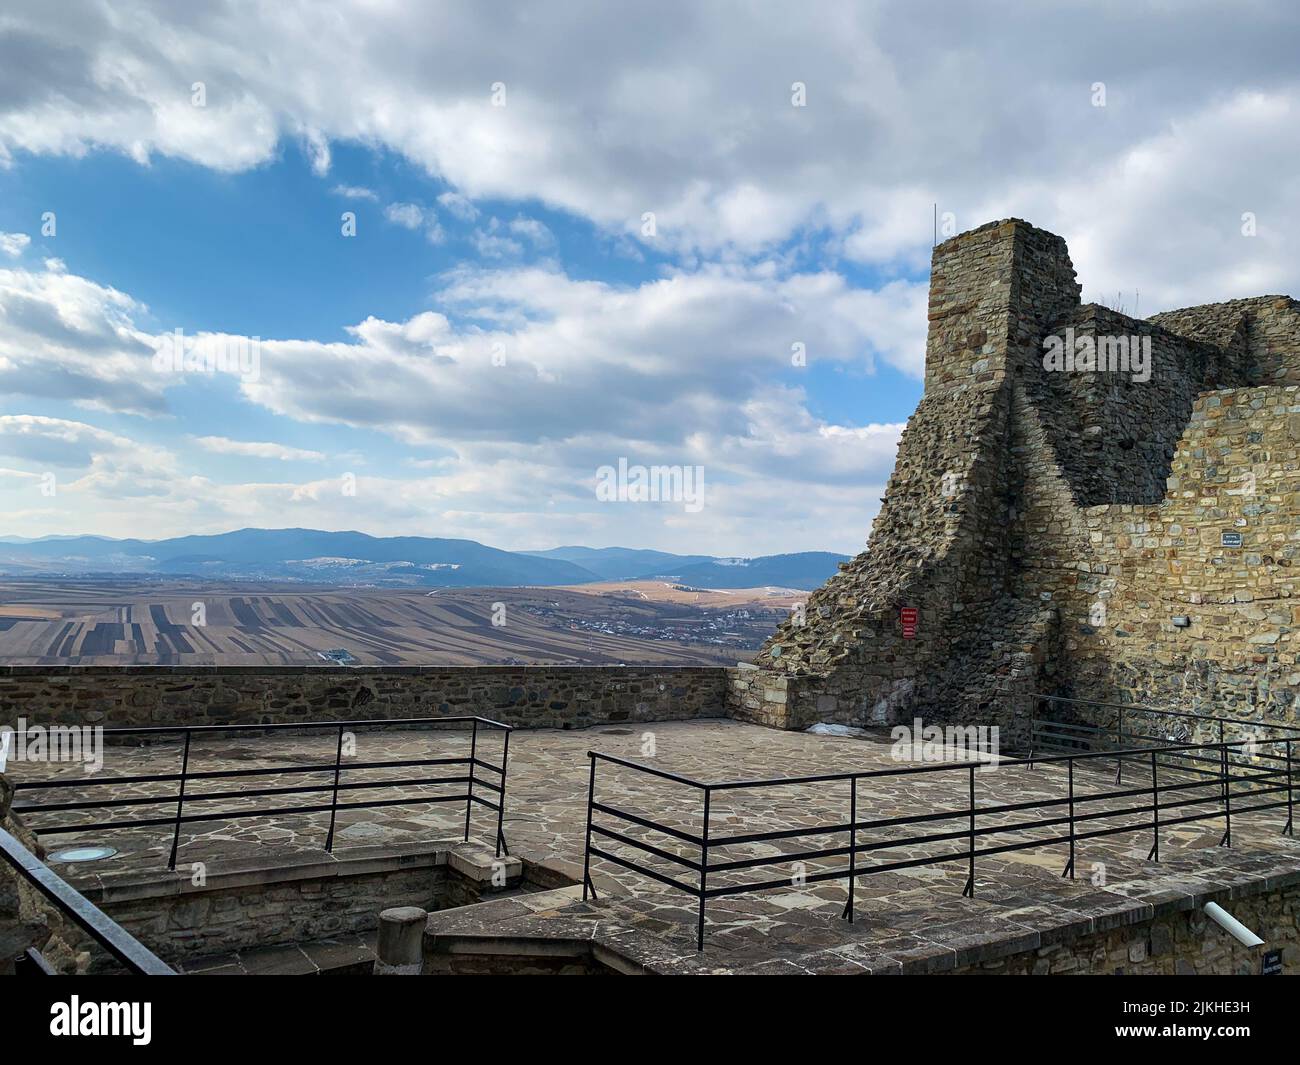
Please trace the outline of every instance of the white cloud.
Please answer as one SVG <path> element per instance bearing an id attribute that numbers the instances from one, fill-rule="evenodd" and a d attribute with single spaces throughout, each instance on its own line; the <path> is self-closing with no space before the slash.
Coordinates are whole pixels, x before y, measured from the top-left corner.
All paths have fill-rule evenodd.
<path id="1" fill-rule="evenodd" d="M 402 227 L 414 231 L 423 230 L 428 241 L 434 244 L 441 243 L 445 236 L 434 210 L 416 204 L 397 202 L 385 206 L 384 215 L 389 221 Z"/>
<path id="2" fill-rule="evenodd" d="M 391 203 L 385 209 L 384 214 L 388 220 L 407 229 L 418 230 L 424 224 L 425 214 L 424 209 L 416 204 L 406 203 Z"/>
<path id="3" fill-rule="evenodd" d="M 69 401 L 90 408 L 156 415 L 164 412 L 163 391 L 176 381 L 153 370 L 154 338 L 134 324 L 146 308 L 122 292 L 66 272 L 59 260 L 47 260 L 44 270 L 0 269 L 0 390 L 12 394 Z"/>
<path id="4" fill-rule="evenodd" d="M 141 496 L 163 495 L 176 475 L 175 456 L 169 452 L 143 446 L 126 437 L 84 422 L 33 415 L 0 415 L 0 454 L 29 463 L 28 474 L 58 473 L 58 492 L 68 492 L 86 502 L 81 519 L 86 529 L 98 529 L 95 515 L 105 499 L 118 502 Z"/>
<path id="5" fill-rule="evenodd" d="M 441 194 L 437 199 L 438 204 L 459 220 L 465 222 L 472 222 L 478 217 L 479 211 L 468 198 L 458 193 L 450 191 Z"/>
<path id="6" fill-rule="evenodd" d="M 13 258 L 19 257 L 30 243 L 30 238 L 27 234 L 19 233 L 0 232 L 0 253 Z"/>
<path id="7" fill-rule="evenodd" d="M 326 458 L 325 454 L 319 451 L 290 447 L 272 442 L 239 441 L 217 436 L 203 436 L 194 438 L 196 444 L 206 451 L 221 454 L 227 454 L 284 461 L 320 461 Z"/>
<path id="8" fill-rule="evenodd" d="M 472 242 L 480 257 L 491 259 L 516 258 L 523 254 L 524 248 L 522 243 L 503 234 L 504 228 L 498 219 L 492 218 L 486 227 L 475 230 L 472 236 Z"/>
<path id="9" fill-rule="evenodd" d="M 742 16 L 728 6 L 668 3 L 645 26 L 612 8 L 554 5 L 543 15 L 507 18 L 479 4 L 216 7 L 193 17 L 125 0 L 77 10 L 32 3 L 9 12 L 0 66 L 27 74 L 0 83 L 0 158 L 20 152 L 79 154 L 103 146 L 145 161 L 158 152 L 221 170 L 243 170 L 271 160 L 286 137 L 306 144 L 313 165 L 323 172 L 334 140 L 390 148 L 452 187 L 440 205 L 467 222 L 482 198 L 545 203 L 640 243 L 640 216 L 655 212 L 658 250 L 750 255 L 804 231 L 821 232 L 848 256 L 887 268 L 925 264 L 933 202 L 966 229 L 999 215 L 1016 214 L 1086 242 L 1100 224 L 1129 238 L 1176 302 L 1201 284 L 1210 261 L 1219 281 L 1272 289 L 1296 287 L 1297 267 L 1262 244 L 1225 246 L 1226 220 L 1254 209 L 1283 246 L 1296 244 L 1300 208 L 1292 184 L 1300 74 L 1293 61 L 1300 14 L 1286 2 L 1253 4 L 1249 16 L 1202 1 L 1173 13 L 1161 6 L 993 4 L 948 10 L 939 24 L 920 6 L 897 0 L 876 5 L 824 2 L 794 9 L 770 5 Z M 189 87 L 196 78 L 207 85 L 207 107 L 193 107 Z M 794 81 L 807 84 L 807 107 L 790 105 Z M 1107 106 L 1092 107 L 1092 84 L 1107 84 Z M 491 84 L 507 88 L 506 107 L 493 107 Z M 1225 101 L 1255 100 L 1263 119 Z M 1144 223 L 1140 243 L 1123 221 Z M 267 62 L 265 56 L 292 54 L 292 64 Z"/>
<path id="10" fill-rule="evenodd" d="M 552 244 L 554 240 L 554 236 L 546 225 L 535 219 L 520 216 L 511 221 L 508 227 L 510 232 L 528 241 L 535 246 L 542 247 Z"/>
<path id="11" fill-rule="evenodd" d="M 350 199 L 360 199 L 375 202 L 379 199 L 378 194 L 373 190 L 366 187 L 340 184 L 335 186 L 330 190 L 335 194 Z"/>
<path id="12" fill-rule="evenodd" d="M 731 436 L 750 432 L 744 402 L 771 390 L 791 372 L 792 345 L 802 343 L 810 361 L 870 372 L 877 354 L 917 375 L 925 327 L 924 287 L 895 281 L 876 293 L 858 293 L 836 274 L 821 273 L 779 278 L 758 273 L 716 270 L 682 274 L 629 289 L 570 278 L 553 270 L 522 268 L 496 271 L 463 270 L 449 276 L 435 298 L 440 306 L 482 324 L 455 327 L 441 314 L 428 311 L 401 324 L 370 319 L 351 329 L 353 343 L 263 340 L 261 377 L 242 386 L 245 396 L 277 414 L 309 422 L 334 422 L 388 433 L 403 441 L 489 454 L 498 446 L 542 446 L 595 460 L 592 440 L 607 437 L 645 448 L 683 448 L 702 425 Z"/>

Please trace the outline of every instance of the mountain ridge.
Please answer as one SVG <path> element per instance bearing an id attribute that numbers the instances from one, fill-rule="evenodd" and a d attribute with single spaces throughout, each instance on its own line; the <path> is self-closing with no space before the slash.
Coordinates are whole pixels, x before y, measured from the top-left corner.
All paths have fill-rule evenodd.
<path id="1" fill-rule="evenodd" d="M 810 589 L 822 583 L 847 556 L 826 552 L 807 552 L 740 559 L 699 554 L 683 555 L 648 549 L 570 545 L 538 551 L 508 551 L 465 539 L 409 536 L 379 537 L 355 531 L 244 528 L 223 533 L 146 540 L 137 538 L 113 539 L 95 535 L 28 538 L 0 536 L 0 574 L 15 576 L 149 575 L 230 580 L 252 579 L 412 587 L 555 586 L 638 579 L 671 579 L 703 588 L 732 588 L 767 585 Z"/>

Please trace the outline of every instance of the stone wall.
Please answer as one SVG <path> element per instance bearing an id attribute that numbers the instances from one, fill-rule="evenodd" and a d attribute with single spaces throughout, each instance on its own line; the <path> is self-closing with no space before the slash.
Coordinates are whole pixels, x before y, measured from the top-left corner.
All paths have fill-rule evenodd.
<path id="1" fill-rule="evenodd" d="M 523 887 L 526 871 L 518 858 L 500 859 L 500 883 L 492 882 L 497 869 L 490 850 L 474 842 L 420 844 L 354 849 L 338 855 L 278 856 L 263 863 L 243 862 L 209 871 L 202 883 L 195 883 L 189 873 L 124 873 L 77 884 L 78 890 L 145 946 L 169 963 L 276 945 L 297 944 L 375 929 L 382 909 L 408 905 L 431 911 L 477 903 L 496 893 Z M 85 940 L 76 946 L 90 960 L 90 971 L 113 971 L 117 963 Z"/>
<path id="2" fill-rule="evenodd" d="M 1223 302 L 1172 311 L 1151 316 L 1149 320 L 1176 334 L 1205 341 L 1226 351 L 1241 352 L 1248 358 L 1259 383 L 1300 384 L 1300 304 L 1289 296 L 1272 295 Z"/>
<path id="3" fill-rule="evenodd" d="M 0 726 L 24 716 L 29 723 L 119 726 L 280 723 L 321 720 L 478 715 L 521 727 L 582 727 L 605 722 L 674 720 L 725 715 L 726 670 L 720 667 L 567 667 L 545 666 L 460 667 L 206 667 L 98 666 L 74 667 L 0 666 Z"/>
<path id="4" fill-rule="evenodd" d="M 1028 702 L 1008 694 L 1034 691 L 1229 713 L 1266 721 L 1295 721 L 1300 697 L 1294 567 L 1300 534 L 1300 303 L 1273 295 L 1169 312 L 1141 321 L 1097 305 L 1083 305 L 1063 240 L 1014 219 L 962 234 L 934 249 L 924 396 L 906 429 L 868 548 L 810 596 L 803 618 L 790 618 L 732 682 L 729 704 L 733 715 L 777 727 L 801 728 L 821 719 L 859 725 L 923 718 L 999 722 L 1008 745 L 1022 740 Z M 1150 359 L 1143 374 L 1132 360 L 1121 369 L 1083 363 L 1061 370 L 1044 361 L 1052 338 L 1113 357 L 1121 338 Z M 901 612 L 906 607 L 919 617 L 914 638 L 904 638 Z M 1191 618 L 1188 629 L 1173 626 L 1174 616 Z"/>
<path id="5" fill-rule="evenodd" d="M 1059 684 L 1082 698 L 1124 698 L 1166 708 L 1226 714 L 1245 720 L 1300 723 L 1300 598 L 1296 597 L 1300 549 L 1300 386 L 1268 386 L 1211 392 L 1198 399 L 1171 467 L 1167 497 L 1151 506 L 1110 505 L 1083 509 L 1075 534 L 1079 566 L 1072 580 L 1058 569 L 1054 583 L 1041 571 L 1044 586 L 1056 583 L 1065 645 Z M 1186 627 L 1175 626 L 1175 617 L 1188 619 Z"/>
<path id="6" fill-rule="evenodd" d="M 1264 950 L 1282 950 L 1283 973 L 1300 972 L 1300 887 L 1293 886 L 1222 902 L 1231 914 L 1266 941 L 1263 948 L 1245 948 L 1197 909 L 1167 915 L 1125 927 L 1088 935 L 950 971 L 954 975 L 970 974 L 1041 975 L 1259 975 Z M 1166 1022 L 1134 1019 L 1135 1024 Z"/>

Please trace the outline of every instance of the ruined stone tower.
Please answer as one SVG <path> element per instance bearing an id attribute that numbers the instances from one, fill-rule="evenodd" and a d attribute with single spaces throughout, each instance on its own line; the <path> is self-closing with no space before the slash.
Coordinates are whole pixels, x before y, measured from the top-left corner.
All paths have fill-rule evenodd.
<path id="1" fill-rule="evenodd" d="M 1300 691 L 1300 598 L 1294 598 L 1300 554 L 1300 304 L 1283 295 L 1237 300 L 1135 319 L 1098 305 L 1083 305 L 1064 240 L 1017 219 L 982 226 L 939 245 L 933 252 L 924 394 L 902 437 L 894 470 L 866 551 L 847 563 L 736 674 L 730 696 L 734 715 L 780 727 L 801 728 L 818 721 L 884 725 L 920 714 L 935 720 L 997 722 L 1015 740 L 1027 702 L 1002 693 L 1038 691 L 1295 722 Z M 1069 365 L 1044 359 L 1069 347 Z"/>

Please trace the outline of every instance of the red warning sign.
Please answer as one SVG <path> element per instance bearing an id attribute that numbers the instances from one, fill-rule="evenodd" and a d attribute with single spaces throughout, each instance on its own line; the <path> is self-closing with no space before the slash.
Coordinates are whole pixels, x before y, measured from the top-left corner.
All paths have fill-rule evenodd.
<path id="1" fill-rule="evenodd" d="M 900 610 L 900 619 L 902 627 L 902 635 L 904 639 L 914 639 L 916 636 L 919 612 L 917 608 L 911 607 L 902 607 Z"/>

